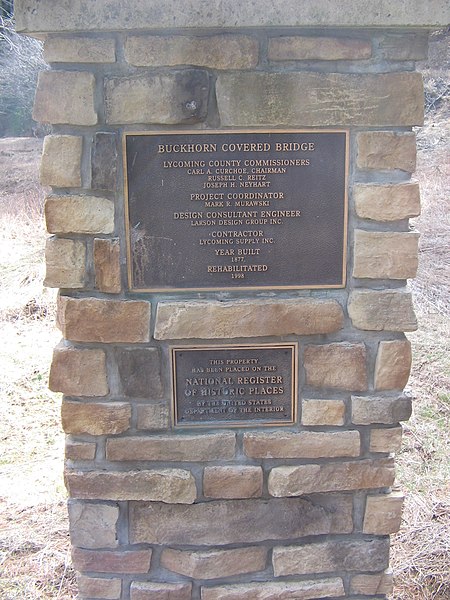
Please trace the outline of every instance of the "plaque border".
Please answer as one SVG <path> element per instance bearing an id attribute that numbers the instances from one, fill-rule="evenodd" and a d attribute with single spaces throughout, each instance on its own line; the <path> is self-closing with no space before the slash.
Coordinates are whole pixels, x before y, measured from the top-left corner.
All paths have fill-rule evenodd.
<path id="1" fill-rule="evenodd" d="M 253 428 L 270 427 L 291 427 L 297 423 L 298 415 L 298 342 L 282 342 L 270 344 L 236 344 L 214 345 L 201 345 L 169 346 L 170 358 L 172 395 L 171 410 L 171 424 L 172 428 L 180 429 L 231 428 L 245 428 L 249 429 Z M 226 350 L 275 349 L 286 349 L 284 348 L 292 349 L 291 373 L 292 379 L 291 400 L 291 408 L 292 420 L 280 422 L 281 421 L 236 421 L 216 422 L 212 421 L 197 423 L 193 422 L 187 423 L 180 423 L 177 421 L 176 374 L 176 351 L 183 351 L 208 350 Z"/>
<path id="2" fill-rule="evenodd" d="M 127 271 L 127 290 L 131 293 L 165 293 L 212 292 L 223 291 L 230 292 L 272 290 L 336 289 L 342 289 L 346 287 L 347 273 L 348 243 L 348 201 L 349 167 L 350 160 L 349 149 L 350 130 L 346 128 L 318 128 L 296 129 L 220 129 L 172 130 L 126 131 L 122 132 L 122 153 L 124 196 L 124 207 Z M 130 224 L 126 143 L 127 136 L 175 135 L 238 134 L 243 133 L 266 134 L 289 133 L 345 133 L 344 193 L 343 254 L 341 283 L 335 284 L 297 285 L 285 285 L 233 286 L 193 287 L 185 288 L 171 287 L 137 288 L 133 287 L 132 260 Z"/>

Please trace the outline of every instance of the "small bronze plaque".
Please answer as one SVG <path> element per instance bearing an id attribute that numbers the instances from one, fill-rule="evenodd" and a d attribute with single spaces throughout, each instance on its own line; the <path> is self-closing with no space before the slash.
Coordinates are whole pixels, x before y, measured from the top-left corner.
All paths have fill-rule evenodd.
<path id="1" fill-rule="evenodd" d="M 213 346 L 172 348 L 172 369 L 174 405 L 173 410 L 173 420 L 175 426 L 193 427 L 198 426 L 244 426 L 251 427 L 263 425 L 288 425 L 296 422 L 297 354 L 297 343 L 285 343 L 283 344 L 246 346 Z"/>
<path id="2" fill-rule="evenodd" d="M 201 131 L 165 133 L 130 133 L 124 135 L 125 157 L 126 212 L 129 287 L 134 291 L 186 291 L 201 290 L 331 288 L 345 286 L 347 210 L 346 189 L 348 154 L 348 132 L 319 130 L 275 132 Z"/>

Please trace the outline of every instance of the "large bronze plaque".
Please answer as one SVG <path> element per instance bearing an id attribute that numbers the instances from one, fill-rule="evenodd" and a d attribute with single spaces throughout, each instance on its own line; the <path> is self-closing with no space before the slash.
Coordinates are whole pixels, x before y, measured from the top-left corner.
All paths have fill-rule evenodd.
<path id="1" fill-rule="evenodd" d="M 285 289 L 344 287 L 345 282 L 347 210 L 346 194 L 348 147 L 348 131 L 309 130 L 260 132 L 198 131 L 166 133 L 124 134 L 126 208 L 129 288 L 134 291 L 223 290 L 264 288 Z"/>
<path id="2" fill-rule="evenodd" d="M 175 426 L 193 427 L 206 426 L 235 426 L 288 425 L 296 422 L 297 356 L 297 343 L 285 343 L 283 344 L 265 345 L 213 346 L 172 348 L 173 420 Z"/>

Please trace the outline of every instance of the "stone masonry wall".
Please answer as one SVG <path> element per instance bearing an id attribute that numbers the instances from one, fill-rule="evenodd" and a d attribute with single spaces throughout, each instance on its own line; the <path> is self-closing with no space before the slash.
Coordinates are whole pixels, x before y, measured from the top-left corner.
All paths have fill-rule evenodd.
<path id="1" fill-rule="evenodd" d="M 66 435 L 66 472 L 73 557 L 81 598 L 111 600 L 282 600 L 290 598 L 383 598 L 393 588 L 389 560 L 389 535 L 399 529 L 403 495 L 394 489 L 394 453 L 401 448 L 402 422 L 410 417 L 411 401 L 403 392 L 411 366 L 411 347 L 404 334 L 418 327 L 405 281 L 416 273 L 418 235 L 407 222 L 420 212 L 418 184 L 410 180 L 416 158 L 414 126 L 423 123 L 422 81 L 413 64 L 427 55 L 427 33 L 419 30 L 256 28 L 47 34 L 44 54 L 52 69 L 40 74 L 34 110 L 35 120 L 53 124 L 55 132 L 45 138 L 41 172 L 42 184 L 53 187 L 44 207 L 48 232 L 46 285 L 61 288 L 57 320 L 65 340 L 55 349 L 50 378 L 51 390 L 63 392 L 62 421 Z M 348 128 L 350 132 L 348 275 L 346 289 L 321 290 L 155 294 L 131 294 L 126 287 L 121 134 L 125 131 L 252 128 Z M 291 427 L 185 430 L 172 429 L 169 347 L 174 344 L 267 343 L 280 340 L 299 342 L 298 423 Z"/>

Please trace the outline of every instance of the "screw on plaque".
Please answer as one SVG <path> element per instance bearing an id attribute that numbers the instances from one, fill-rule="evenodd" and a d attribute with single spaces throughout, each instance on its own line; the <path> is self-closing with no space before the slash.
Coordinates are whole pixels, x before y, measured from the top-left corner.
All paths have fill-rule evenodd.
<path id="1" fill-rule="evenodd" d="M 196 101 L 194 100 L 191 101 L 186 103 L 185 106 L 186 110 L 193 113 L 197 110 L 198 106 Z"/>

